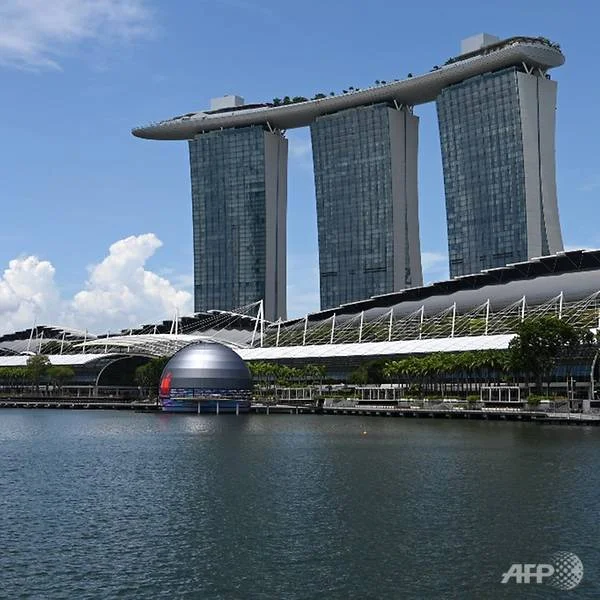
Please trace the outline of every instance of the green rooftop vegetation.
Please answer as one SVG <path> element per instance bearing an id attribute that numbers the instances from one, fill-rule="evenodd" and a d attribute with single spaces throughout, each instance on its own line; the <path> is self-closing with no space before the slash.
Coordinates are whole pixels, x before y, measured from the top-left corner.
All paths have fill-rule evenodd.
<path id="1" fill-rule="evenodd" d="M 277 97 L 272 100 L 273 106 L 280 106 L 294 104 L 304 102 L 311 100 L 317 100 L 324 99 L 328 97 L 334 97 L 338 95 L 342 95 L 357 92 L 361 90 L 361 87 L 349 86 L 340 92 L 331 91 L 327 94 L 322 92 L 318 92 L 310 98 L 302 96 L 293 96 L 295 97 L 285 96 L 282 98 Z M 375 86 L 385 85 L 389 83 L 388 81 L 376 79 L 375 82 Z M 413 73 L 408 73 L 407 78 L 413 77 Z M 397 79 L 392 80 L 395 82 L 400 81 Z"/>
<path id="2" fill-rule="evenodd" d="M 545 37 L 535 37 L 515 36 L 472 52 L 455 56 L 448 59 L 443 65 L 448 65 L 473 57 L 480 55 L 485 55 L 516 43 L 541 43 L 560 52 L 561 50 L 560 44 Z M 285 96 L 282 98 L 277 97 L 272 99 L 272 105 L 276 107 L 304 102 L 311 100 L 317 100 L 360 91 L 360 87 L 349 86 L 340 92 L 336 92 L 332 91 L 328 94 L 321 92 L 317 93 L 310 98 L 302 96 Z M 376 79 L 374 83 L 376 87 L 390 83 L 385 80 Z M 437 71 L 442 67 L 435 65 L 431 68 L 430 72 Z M 410 72 L 406 75 L 406 79 L 411 79 L 414 75 Z M 394 83 L 400 80 L 394 79 Z"/>
<path id="3" fill-rule="evenodd" d="M 557 51 L 561 52 L 561 46 L 556 42 L 554 42 L 545 37 L 537 37 L 515 36 L 484 47 L 478 50 L 452 57 L 447 60 L 443 65 L 448 65 L 480 55 L 485 55 L 490 53 L 512 45 L 516 43 L 541 43 Z M 431 70 L 437 70 L 437 65 Z"/>

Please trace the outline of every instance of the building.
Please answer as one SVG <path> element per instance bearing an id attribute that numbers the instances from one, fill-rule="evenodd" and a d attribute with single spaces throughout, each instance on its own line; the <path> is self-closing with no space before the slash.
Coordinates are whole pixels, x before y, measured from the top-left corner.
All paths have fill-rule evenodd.
<path id="1" fill-rule="evenodd" d="M 48 354 L 52 365 L 71 365 L 77 373 L 73 384 L 86 396 L 101 392 L 112 393 L 109 386 L 119 386 L 123 393 L 136 394 L 137 387 L 131 385 L 134 369 L 144 357 L 169 356 L 190 344 L 217 340 L 228 346 L 246 361 L 272 361 L 293 366 L 318 364 L 326 367 L 329 378 L 343 381 L 362 363 L 375 360 L 394 360 L 408 356 L 442 353 L 507 349 L 519 324 L 524 318 L 552 315 L 578 328 L 596 331 L 600 328 L 600 250 L 579 250 L 561 253 L 453 279 L 371 298 L 307 315 L 303 318 L 269 323 L 254 314 L 241 315 L 216 311 L 143 326 L 116 334 L 93 336 L 84 332 L 66 331 L 56 327 L 40 327 L 0 337 L 0 385 L 13 385 L 3 377 L 2 367 L 24 366 L 33 353 Z M 569 364 L 561 364 L 555 371 L 555 384 L 564 386 L 567 377 L 575 378 L 578 394 L 593 398 L 600 373 L 597 344 L 585 348 L 585 356 L 569 357 Z"/>
<path id="2" fill-rule="evenodd" d="M 451 272 L 454 276 L 562 250 L 554 176 L 554 111 L 557 85 L 548 79 L 548 70 L 565 63 L 559 47 L 545 38 L 515 37 L 500 41 L 484 33 L 464 41 L 461 54 L 427 73 L 330 96 L 298 97 L 257 104 L 243 104 L 241 97 L 229 96 L 212 101 L 210 110 L 189 113 L 132 130 L 140 138 L 162 140 L 190 140 L 194 218 L 196 310 L 227 309 L 264 298 L 267 318 L 274 319 L 285 315 L 285 215 L 287 147 L 283 132 L 291 128 L 310 126 L 314 147 L 320 258 L 321 305 L 323 309 L 377 294 L 401 290 L 421 283 L 416 179 L 418 123 L 412 107 L 437 100 L 447 198 Z M 482 231 L 492 236 L 485 246 Z"/>
<path id="3" fill-rule="evenodd" d="M 364 359 L 427 353 L 507 348 L 520 321 L 531 316 L 554 315 L 578 327 L 596 330 L 600 327 L 600 250 L 575 250 L 418 287 L 366 299 L 310 314 L 300 318 L 261 324 L 260 318 L 217 312 L 204 315 L 180 317 L 177 327 L 171 321 L 81 342 L 69 351 L 105 352 L 138 352 L 148 355 L 168 356 L 178 349 L 198 340 L 217 340 L 234 348 L 245 360 L 312 361 L 349 367 Z M 20 337 L 26 341 L 29 332 L 23 332 Z M 31 347 L 38 347 L 35 339 Z"/>
<path id="4" fill-rule="evenodd" d="M 409 110 L 392 108 L 386 103 L 349 109 L 317 118 L 311 126 L 316 196 L 319 249 L 320 295 L 322 309 L 422 284 L 419 236 L 417 174 L 418 119 Z"/>
<path id="5" fill-rule="evenodd" d="M 454 277 L 558 252 L 563 249 L 558 213 L 555 176 L 555 133 L 556 83 L 548 79 L 545 69 L 524 64 L 481 74 L 444 88 L 437 99 L 446 198 L 450 275 Z"/>
<path id="6" fill-rule="evenodd" d="M 196 136 L 189 144 L 191 179 L 194 252 L 194 288 L 195 310 L 232 309 L 264 299 L 264 312 L 269 320 L 286 317 L 286 228 L 287 140 L 279 133 L 270 133 L 258 125 L 243 128 L 214 131 Z"/>
<path id="7" fill-rule="evenodd" d="M 402 357 L 428 354 L 507 349 L 520 322 L 526 318 L 552 315 L 578 328 L 600 330 L 600 250 L 577 250 L 556 254 L 448 280 L 375 297 L 318 312 L 266 327 L 263 338 L 256 338 L 252 347 L 236 349 L 243 359 L 251 361 L 273 361 L 292 366 L 317 364 L 325 366 L 329 376 L 343 380 L 362 363 L 375 360 L 395 360 Z M 559 370 L 564 375 L 555 380 L 564 384 L 567 374 L 575 378 L 580 391 L 587 394 L 590 383 L 600 378 L 600 360 L 594 360 L 597 350 L 593 348 L 591 354 L 581 363 L 571 367 L 569 373 Z"/>

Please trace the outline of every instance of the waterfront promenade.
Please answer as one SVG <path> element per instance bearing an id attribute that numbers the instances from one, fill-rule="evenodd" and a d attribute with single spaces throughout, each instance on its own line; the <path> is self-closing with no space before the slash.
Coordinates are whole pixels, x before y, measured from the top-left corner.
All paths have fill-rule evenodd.
<path id="1" fill-rule="evenodd" d="M 314 403 L 252 403 L 250 413 L 268 415 L 286 414 L 299 415 L 348 415 L 374 417 L 395 417 L 403 418 L 511 421 L 523 421 L 544 424 L 563 424 L 596 426 L 600 425 L 600 415 L 571 412 L 510 407 L 485 407 L 468 408 L 440 403 L 429 404 L 423 401 L 405 406 L 384 404 L 378 405 L 363 405 L 346 401 L 336 401 L 329 399 L 321 405 Z M 142 412 L 161 412 L 160 404 L 150 400 L 132 402 L 121 399 L 93 398 L 30 398 L 0 399 L 0 409 L 59 409 L 82 410 L 122 410 Z"/>

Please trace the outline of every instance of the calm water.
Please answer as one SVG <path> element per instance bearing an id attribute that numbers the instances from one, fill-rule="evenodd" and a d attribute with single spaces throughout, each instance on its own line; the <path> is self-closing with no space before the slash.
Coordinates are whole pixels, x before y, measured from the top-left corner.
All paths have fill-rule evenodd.
<path id="1" fill-rule="evenodd" d="M 184 416 L 92 411 L 0 410 L 0 598 L 223 598 L 227 599 L 550 598 L 600 598 L 599 506 L 600 482 L 600 430 L 523 424 L 416 420 L 339 416 Z M 585 565 L 585 578 L 574 592 L 559 592 L 545 585 L 500 585 L 501 575 L 514 562 L 541 563 L 559 549 L 577 554 Z"/>

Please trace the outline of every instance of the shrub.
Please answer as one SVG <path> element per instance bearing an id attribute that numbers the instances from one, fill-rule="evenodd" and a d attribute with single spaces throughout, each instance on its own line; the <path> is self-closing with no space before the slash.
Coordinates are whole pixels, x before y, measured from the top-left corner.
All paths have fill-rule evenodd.
<path id="1" fill-rule="evenodd" d="M 548 400 L 550 399 L 544 396 L 534 394 L 530 394 L 527 399 L 527 403 L 531 406 L 538 406 L 542 400 Z"/>

